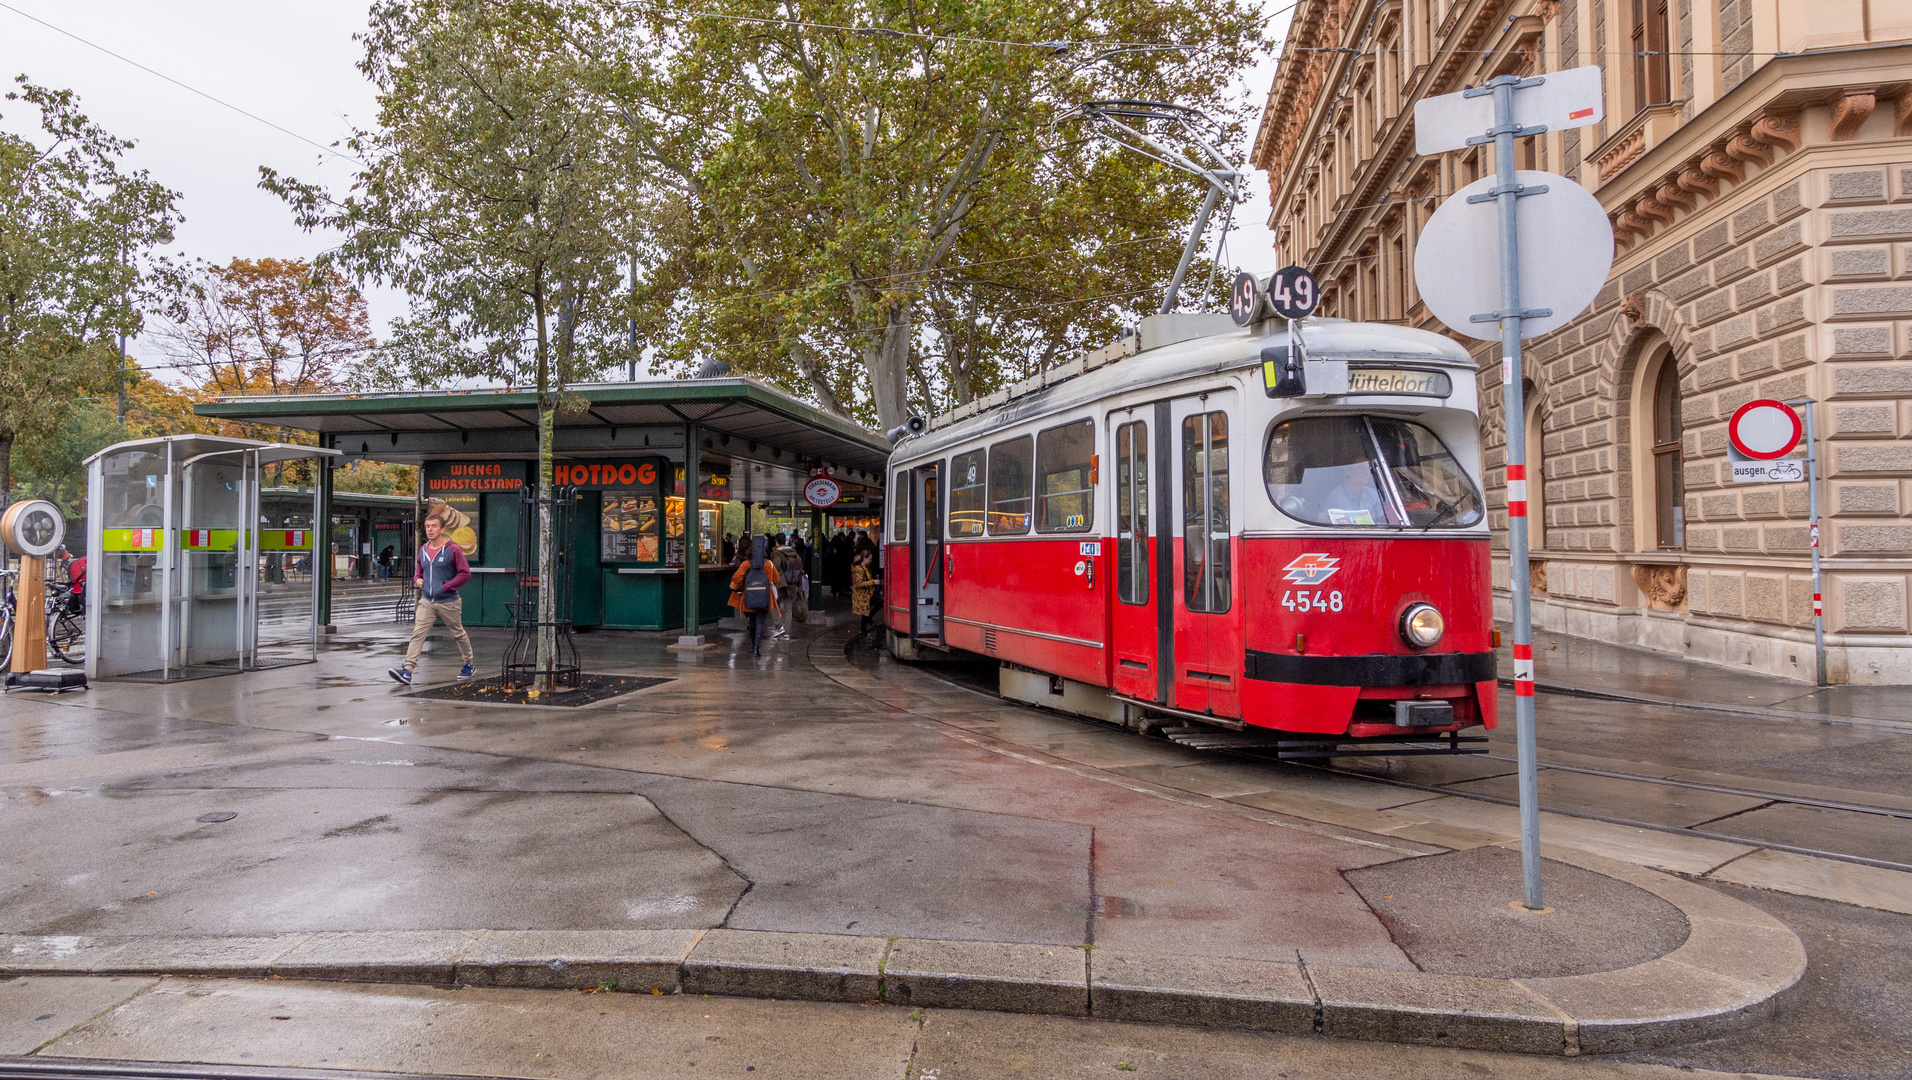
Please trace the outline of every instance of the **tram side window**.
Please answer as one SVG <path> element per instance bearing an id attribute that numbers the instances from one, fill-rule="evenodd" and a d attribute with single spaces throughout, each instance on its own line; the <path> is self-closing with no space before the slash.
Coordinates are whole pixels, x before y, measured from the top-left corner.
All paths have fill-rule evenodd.
<path id="1" fill-rule="evenodd" d="M 948 535 L 953 538 L 958 537 L 981 536 L 984 532 L 986 493 L 986 463 L 984 450 L 954 456 L 951 461 L 948 525 Z"/>
<path id="2" fill-rule="evenodd" d="M 1033 440 L 1029 435 L 990 446 L 988 459 L 989 503 L 987 521 L 989 535 L 1015 535 L 1028 533 L 1031 514 L 1031 482 L 1033 451 Z"/>
<path id="3" fill-rule="evenodd" d="M 908 528 L 910 493 L 909 481 L 910 475 L 908 470 L 900 470 L 895 474 L 888 494 L 888 498 L 892 520 L 891 539 L 893 543 L 905 543 L 909 541 Z"/>
<path id="4" fill-rule="evenodd" d="M 1231 558 L 1228 490 L 1228 414 L 1220 411 L 1186 417 L 1183 423 L 1184 554 L 1185 606 L 1191 612 L 1222 613 L 1231 607 Z"/>
<path id="5" fill-rule="evenodd" d="M 1146 422 L 1137 421 L 1120 425 L 1116 432 L 1117 537 L 1116 542 L 1118 599 L 1129 604 L 1145 604 L 1149 601 L 1148 512 L 1148 432 Z"/>
<path id="6" fill-rule="evenodd" d="M 1037 489 L 1039 494 L 1037 528 L 1038 532 L 1075 532 L 1089 530 L 1093 523 L 1093 486 L 1091 481 L 1094 447 L 1094 421 L 1085 419 L 1042 431 L 1037 438 Z"/>

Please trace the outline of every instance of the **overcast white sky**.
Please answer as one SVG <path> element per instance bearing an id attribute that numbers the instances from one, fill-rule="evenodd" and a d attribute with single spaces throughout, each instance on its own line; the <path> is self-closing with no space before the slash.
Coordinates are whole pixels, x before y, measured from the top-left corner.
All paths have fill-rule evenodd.
<path id="1" fill-rule="evenodd" d="M 327 146 L 374 119 L 374 94 L 354 66 L 360 52 L 351 35 L 365 25 L 366 0 L 0 0 L 0 75 L 28 74 L 36 83 L 75 90 L 85 113 L 112 133 L 139 142 L 128 158 L 183 195 L 184 222 L 174 246 L 188 255 L 221 264 L 235 257 L 311 257 L 332 241 L 297 229 L 281 201 L 257 187 L 259 165 L 340 189 L 348 186 L 352 162 L 324 155 L 312 142 Z M 1280 268 L 1264 225 L 1267 215 L 1266 177 L 1256 174 L 1254 200 L 1237 208 L 1227 261 L 1234 267 L 1265 273 Z M 402 294 L 376 291 L 369 299 L 377 328 L 404 311 Z M 1275 67 L 1271 58 L 1243 77 L 1257 102 L 1264 99 Z M 0 109 L 0 125 L 18 131 L 33 127 L 32 109 L 12 104 Z M 194 90 L 254 114 L 283 132 L 197 94 Z"/>

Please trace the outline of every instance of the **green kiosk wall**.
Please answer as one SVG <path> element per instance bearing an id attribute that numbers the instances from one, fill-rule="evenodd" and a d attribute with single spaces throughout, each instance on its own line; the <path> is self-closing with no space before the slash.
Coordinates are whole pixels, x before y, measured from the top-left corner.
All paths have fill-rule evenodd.
<path id="1" fill-rule="evenodd" d="M 578 628 L 667 630 L 683 626 L 682 523 L 668 508 L 683 505 L 681 469 L 661 458 L 647 457 L 621 460 L 559 463 L 553 481 L 580 489 L 572 548 L 575 560 L 571 621 Z M 429 461 L 425 467 L 428 503 L 441 498 L 476 521 L 478 557 L 471 560 L 473 579 L 463 590 L 467 625 L 504 627 L 512 625 L 511 603 L 515 603 L 520 498 L 517 489 L 528 471 L 528 461 L 476 465 Z M 728 612 L 728 571 L 722 567 L 701 568 L 700 612 L 707 623 Z M 705 482 L 703 495 L 722 495 L 723 489 Z M 669 497 L 662 490 L 665 476 L 674 480 Z M 485 474 L 473 477 L 462 474 L 478 470 Z"/>

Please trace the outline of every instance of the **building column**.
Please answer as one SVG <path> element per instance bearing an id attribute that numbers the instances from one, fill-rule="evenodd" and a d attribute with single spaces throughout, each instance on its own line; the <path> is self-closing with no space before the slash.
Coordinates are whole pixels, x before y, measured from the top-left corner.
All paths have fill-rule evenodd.
<path id="1" fill-rule="evenodd" d="M 824 516 L 822 510 L 813 507 L 811 514 L 812 532 L 810 538 L 810 564 L 809 569 L 810 587 L 808 600 L 811 608 L 820 608 L 823 603 L 821 572 L 822 574 L 821 549 Z"/>
<path id="2" fill-rule="evenodd" d="M 685 469 L 684 538 L 685 543 L 683 613 L 684 625 L 679 640 L 680 647 L 701 648 L 704 642 L 701 632 L 700 594 L 701 590 L 700 551 L 701 463 L 698 424 L 688 422 L 685 427 Z"/>
<path id="3" fill-rule="evenodd" d="M 333 551 L 332 528 L 333 464 L 336 459 L 321 457 L 315 463 L 317 467 L 318 503 L 312 546 L 312 565 L 318 584 L 316 620 L 324 633 L 334 632 L 331 616 Z"/>

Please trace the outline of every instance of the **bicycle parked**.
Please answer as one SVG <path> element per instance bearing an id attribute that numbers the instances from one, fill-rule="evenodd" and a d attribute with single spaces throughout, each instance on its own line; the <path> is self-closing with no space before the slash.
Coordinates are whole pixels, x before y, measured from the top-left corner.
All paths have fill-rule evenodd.
<path id="1" fill-rule="evenodd" d="M 85 663 L 85 625 L 83 603 L 69 583 L 48 582 L 44 614 L 48 646 L 61 661 L 76 666 Z M 17 594 L 14 586 L 18 570 L 0 570 L 0 578 L 4 579 L 4 600 L 0 602 L 0 663 L 11 657 L 13 636 L 17 619 Z"/>

